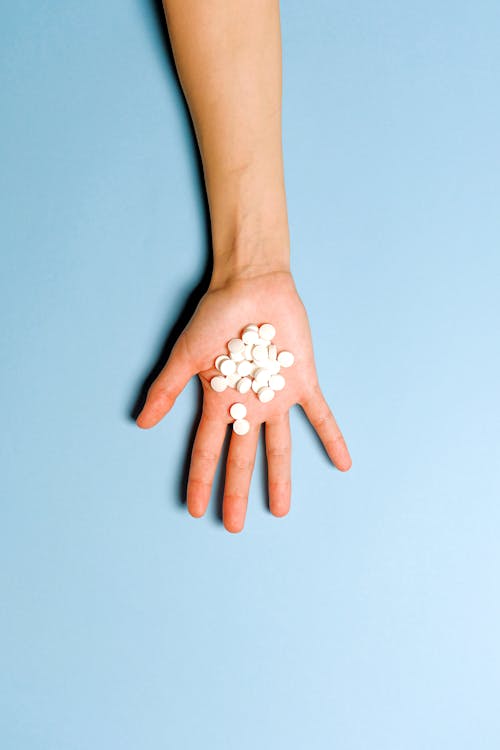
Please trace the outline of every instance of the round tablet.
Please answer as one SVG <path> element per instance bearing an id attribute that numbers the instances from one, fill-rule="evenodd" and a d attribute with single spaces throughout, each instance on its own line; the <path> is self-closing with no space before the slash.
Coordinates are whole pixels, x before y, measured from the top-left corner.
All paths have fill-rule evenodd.
<path id="1" fill-rule="evenodd" d="M 259 334 L 258 334 L 257 330 L 252 329 L 243 331 L 242 339 L 245 345 L 251 345 L 256 344 L 259 338 Z"/>
<path id="2" fill-rule="evenodd" d="M 220 372 L 220 366 L 223 361 L 228 360 L 229 360 L 229 357 L 226 355 L 220 355 L 216 358 L 215 362 L 215 366 Z"/>
<path id="3" fill-rule="evenodd" d="M 268 356 L 267 346 L 257 345 L 252 348 L 252 354 L 254 361 L 258 361 L 267 360 Z"/>
<path id="4" fill-rule="evenodd" d="M 272 374 L 269 380 L 269 387 L 275 391 L 280 391 L 284 388 L 286 383 L 285 379 L 282 375 L 278 374 Z"/>
<path id="5" fill-rule="evenodd" d="M 252 380 L 248 377 L 243 377 L 237 382 L 236 387 L 237 391 L 241 394 L 244 394 L 249 392 L 252 386 Z"/>
<path id="6" fill-rule="evenodd" d="M 249 325 L 245 326 L 244 331 L 248 331 L 251 330 L 259 332 L 258 331 L 258 326 L 255 324 L 247 324 Z"/>
<path id="7" fill-rule="evenodd" d="M 262 386 L 268 384 L 270 376 L 270 373 L 268 369 L 259 367 L 255 370 L 253 378 Z"/>
<path id="8" fill-rule="evenodd" d="M 248 361 L 253 361 L 252 348 L 254 347 L 251 345 L 245 345 L 244 356 Z"/>
<path id="9" fill-rule="evenodd" d="M 254 368 L 253 363 L 246 359 L 238 364 L 237 369 L 238 374 L 243 377 L 250 375 L 253 371 Z"/>
<path id="10" fill-rule="evenodd" d="M 244 344 L 242 340 L 237 338 L 234 338 L 229 341 L 227 346 L 230 353 L 235 353 L 242 352 L 244 349 Z"/>
<path id="11" fill-rule="evenodd" d="M 269 360 L 265 363 L 263 363 L 263 367 L 264 366 L 269 370 L 272 375 L 276 374 L 280 371 L 280 367 L 281 367 L 278 361 L 276 360 Z"/>
<path id="12" fill-rule="evenodd" d="M 264 386 L 256 380 L 254 379 L 252 382 L 251 386 L 254 393 L 258 394 L 258 391 Z"/>
<path id="13" fill-rule="evenodd" d="M 261 338 L 267 341 L 272 341 L 276 334 L 276 329 L 270 323 L 266 323 L 261 325 L 258 331 L 260 338 Z"/>
<path id="14" fill-rule="evenodd" d="M 225 358 L 220 364 L 219 369 L 222 374 L 226 376 L 230 375 L 236 372 L 237 366 L 236 362 L 229 358 Z"/>
<path id="15" fill-rule="evenodd" d="M 277 349 L 276 345 L 272 344 L 271 344 L 268 349 L 268 356 L 270 360 L 276 360 L 277 358 Z"/>
<path id="16" fill-rule="evenodd" d="M 275 394 L 274 390 L 268 387 L 264 387 L 258 390 L 258 396 L 259 400 L 263 403 L 268 403 L 274 398 Z"/>
<path id="17" fill-rule="evenodd" d="M 286 368 L 292 366 L 294 362 L 294 355 L 290 352 L 286 351 L 282 351 L 277 355 L 277 360 L 282 367 Z"/>
<path id="18" fill-rule="evenodd" d="M 236 420 L 240 420 L 245 418 L 247 414 L 247 410 L 244 404 L 237 402 L 230 407 L 229 412 L 232 418 Z"/>
<path id="19" fill-rule="evenodd" d="M 233 431 L 238 435 L 244 435 L 248 433 L 250 429 L 250 423 L 245 419 L 237 419 L 233 424 Z"/>
<path id="20" fill-rule="evenodd" d="M 217 392 L 222 392 L 226 390 L 228 384 L 225 377 L 219 375 L 212 378 L 210 384 L 213 390 Z"/>
<path id="21" fill-rule="evenodd" d="M 233 362 L 238 363 L 244 360 L 245 358 L 243 352 L 239 352 L 237 353 L 231 353 L 230 357 Z"/>

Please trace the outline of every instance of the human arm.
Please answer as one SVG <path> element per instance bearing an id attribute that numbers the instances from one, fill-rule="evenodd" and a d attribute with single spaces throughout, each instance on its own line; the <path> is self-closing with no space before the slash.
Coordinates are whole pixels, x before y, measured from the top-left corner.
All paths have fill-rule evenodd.
<path id="1" fill-rule="evenodd" d="M 210 287 L 172 351 L 169 360 L 149 391 L 145 405 L 136 424 L 149 429 L 164 417 L 191 376 L 198 373 L 204 390 L 203 412 L 193 448 L 187 500 L 191 515 L 202 516 L 208 504 L 211 486 L 228 422 L 228 408 L 233 401 L 247 402 L 251 431 L 245 436 L 232 435 L 227 463 L 223 507 L 224 524 L 230 532 L 243 529 L 250 480 L 254 463 L 260 425 L 265 423 L 268 467 L 270 510 L 279 517 L 289 511 L 290 499 L 290 435 L 287 410 L 295 403 L 300 403 L 319 434 L 332 461 L 343 471 L 351 466 L 346 444 L 318 385 L 308 321 L 290 273 L 289 249 L 290 245 L 283 168 L 281 125 L 281 54 L 279 0 L 164 0 L 168 27 L 180 80 L 191 112 L 201 154 L 210 212 L 214 264 Z M 222 394 L 214 393 L 209 386 L 215 356 L 223 351 L 226 343 L 250 323 L 271 322 L 277 330 L 277 345 L 295 352 L 296 362 L 287 375 L 287 385 L 270 404 L 261 404 L 252 393 L 243 398 L 228 390 Z"/>

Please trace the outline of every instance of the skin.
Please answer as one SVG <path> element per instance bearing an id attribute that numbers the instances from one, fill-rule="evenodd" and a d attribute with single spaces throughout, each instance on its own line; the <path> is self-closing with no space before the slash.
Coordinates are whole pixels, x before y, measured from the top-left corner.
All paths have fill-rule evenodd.
<path id="1" fill-rule="evenodd" d="M 210 286 L 171 353 L 168 362 L 150 388 L 143 410 L 137 419 L 139 428 L 153 428 L 168 412 L 191 377 L 198 374 L 203 388 L 203 410 L 193 448 L 187 493 L 188 511 L 195 517 L 201 517 L 206 510 L 227 426 L 232 420 L 228 408 L 237 401 L 246 404 L 251 430 L 245 437 L 232 434 L 227 462 L 223 506 L 223 520 L 226 530 L 237 533 L 243 529 L 260 428 L 264 424 L 268 466 L 270 511 L 276 516 L 284 516 L 290 509 L 291 481 L 290 477 L 291 447 L 288 411 L 295 404 L 301 405 L 318 434 L 332 462 L 343 472 L 352 466 L 347 446 L 319 386 L 307 314 L 294 286 L 289 264 L 290 246 L 284 182 L 281 137 L 281 55 L 278 2 L 274 0 L 165 0 L 164 6 L 178 73 L 193 119 L 202 158 L 210 211 L 214 264 Z M 218 394 L 210 388 L 210 379 L 215 375 L 214 358 L 226 350 L 227 342 L 250 323 L 272 322 L 277 331 L 275 341 L 279 351 L 285 349 L 295 353 L 295 365 L 282 371 L 287 384 L 269 404 L 260 403 L 253 392 L 243 395 L 232 389 Z"/>

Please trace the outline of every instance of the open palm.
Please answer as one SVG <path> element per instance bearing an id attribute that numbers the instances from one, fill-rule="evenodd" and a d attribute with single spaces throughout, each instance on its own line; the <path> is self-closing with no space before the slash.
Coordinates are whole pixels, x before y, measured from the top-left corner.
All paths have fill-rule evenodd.
<path id="1" fill-rule="evenodd" d="M 223 521 L 227 531 L 240 532 L 244 525 L 250 481 L 254 465 L 260 427 L 264 422 L 267 455 L 270 511 L 277 516 L 284 516 L 290 508 L 291 483 L 290 479 L 291 445 L 288 411 L 292 405 L 300 403 L 317 432 L 332 462 L 343 472 L 350 468 L 351 460 L 343 437 L 319 387 L 307 315 L 290 273 L 272 273 L 254 278 L 233 281 L 221 288 L 209 289 L 200 302 L 191 320 L 177 341 L 165 366 L 149 389 L 145 405 L 137 420 L 138 427 L 147 428 L 154 426 L 167 414 L 179 394 L 193 375 L 198 374 L 203 387 L 203 411 L 193 447 L 187 493 L 188 511 L 195 517 L 203 516 L 208 505 L 214 477 L 230 417 L 228 408 L 235 402 L 245 403 L 250 430 L 245 436 L 232 434 L 228 453 L 223 504 Z M 253 391 L 243 395 L 232 389 L 217 394 L 210 386 L 210 380 L 217 372 L 214 366 L 215 356 L 226 352 L 227 342 L 238 335 L 248 323 L 260 324 L 270 322 L 276 329 L 275 342 L 279 351 L 284 349 L 294 352 L 295 364 L 284 371 L 286 385 L 270 403 L 260 403 Z"/>

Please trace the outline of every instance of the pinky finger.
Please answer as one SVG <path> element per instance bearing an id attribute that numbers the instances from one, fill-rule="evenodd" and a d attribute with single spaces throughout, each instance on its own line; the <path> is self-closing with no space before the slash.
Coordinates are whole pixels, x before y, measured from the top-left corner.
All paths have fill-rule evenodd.
<path id="1" fill-rule="evenodd" d="M 323 395 L 319 386 L 316 386 L 312 392 L 300 404 L 304 410 L 310 422 L 321 440 L 326 451 L 331 460 L 338 469 L 342 471 L 347 471 L 351 468 L 352 462 L 346 443 L 334 417 Z"/>

